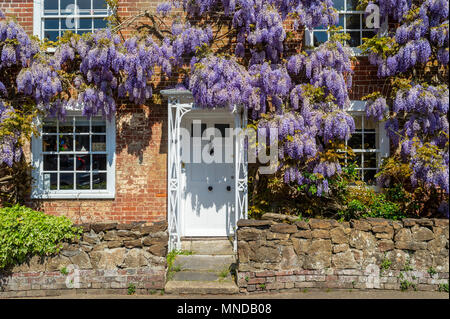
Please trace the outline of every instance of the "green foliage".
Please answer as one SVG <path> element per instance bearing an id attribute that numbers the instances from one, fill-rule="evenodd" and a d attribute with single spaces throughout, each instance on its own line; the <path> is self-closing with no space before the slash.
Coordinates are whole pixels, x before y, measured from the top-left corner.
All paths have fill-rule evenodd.
<path id="1" fill-rule="evenodd" d="M 81 234 L 82 230 L 73 226 L 72 222 L 68 218 L 46 215 L 42 213 L 23 206 L 17 205 L 0 209 L 0 268 L 4 268 L 8 266 L 24 262 L 27 257 L 34 255 L 48 255 L 58 253 L 62 246 L 61 242 L 65 240 L 71 240 Z"/>
<path id="2" fill-rule="evenodd" d="M 219 276 L 221 279 L 225 279 L 228 275 L 230 273 L 230 269 L 227 267 L 226 267 L 220 271 Z"/>
<path id="3" fill-rule="evenodd" d="M 61 268 L 60 273 L 64 275 L 67 275 L 69 273 L 66 267 L 62 267 L 64 268 Z"/>
<path id="4" fill-rule="evenodd" d="M 391 261 L 385 257 L 382 262 L 380 267 L 381 269 L 381 274 L 385 271 L 389 269 L 392 264 L 392 261 Z"/>
<path id="5" fill-rule="evenodd" d="M 359 187 L 356 187 L 351 191 L 347 197 L 346 209 L 339 212 L 339 215 L 346 220 L 371 217 L 379 218 L 383 218 L 395 220 L 406 217 L 401 209 L 401 206 L 397 203 L 389 199 L 385 193 L 378 193 L 368 187 L 363 186 Z"/>
<path id="6" fill-rule="evenodd" d="M 439 292 L 444 292 L 449 293 L 449 283 L 440 283 L 438 288 Z"/>
<path id="7" fill-rule="evenodd" d="M 136 290 L 136 286 L 132 283 L 131 282 L 128 286 L 127 291 L 128 295 L 132 295 L 135 294 Z"/>
<path id="8" fill-rule="evenodd" d="M 181 266 L 174 266 L 173 264 L 175 259 L 177 255 L 192 255 L 193 253 L 192 251 L 184 250 L 173 250 L 168 253 L 166 258 L 167 262 L 167 280 L 171 280 L 176 272 L 181 271 Z"/>
<path id="9" fill-rule="evenodd" d="M 432 266 L 428 269 L 427 273 L 428 272 L 429 273 L 431 277 L 435 275 L 437 272 Z"/>
<path id="10" fill-rule="evenodd" d="M 398 45 L 393 37 L 389 37 L 376 35 L 372 38 L 363 38 L 363 44 L 359 47 L 363 54 L 367 54 L 374 53 L 378 54 L 385 58 L 394 54 L 398 51 Z"/>
<path id="11" fill-rule="evenodd" d="M 409 163 L 402 163 L 400 155 L 397 154 L 385 160 L 376 176 L 383 179 L 385 187 L 384 192 L 386 196 L 387 200 L 394 202 L 398 205 L 400 210 L 407 216 L 418 217 L 430 217 L 437 212 L 439 204 L 443 201 L 448 201 L 448 194 L 445 194 L 443 190 L 435 187 L 429 187 L 419 181 L 418 185 L 414 187 L 411 186 L 410 179 L 412 172 Z M 438 163 L 440 156 L 434 146 L 417 147 L 419 150 L 415 156 L 420 156 L 425 160 L 430 161 L 430 167 L 434 167 L 434 169 L 442 169 Z"/>
<path id="12" fill-rule="evenodd" d="M 409 271 L 413 270 L 413 269 L 410 264 L 410 260 L 408 259 L 405 263 L 403 270 L 404 271 Z"/>
<path id="13" fill-rule="evenodd" d="M 401 291 L 405 291 L 409 289 L 410 288 L 414 288 L 412 289 L 417 290 L 416 284 L 413 283 L 407 280 L 402 280 L 400 283 L 400 289 Z"/>

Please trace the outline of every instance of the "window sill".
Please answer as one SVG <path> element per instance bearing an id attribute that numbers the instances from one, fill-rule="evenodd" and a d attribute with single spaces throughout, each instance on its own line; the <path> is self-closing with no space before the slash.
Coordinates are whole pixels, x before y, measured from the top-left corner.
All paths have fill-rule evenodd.
<path id="1" fill-rule="evenodd" d="M 101 192 L 55 192 L 41 193 L 37 193 L 31 194 L 31 199 L 70 199 L 74 200 L 81 199 L 115 199 L 115 194 L 107 191 Z"/>

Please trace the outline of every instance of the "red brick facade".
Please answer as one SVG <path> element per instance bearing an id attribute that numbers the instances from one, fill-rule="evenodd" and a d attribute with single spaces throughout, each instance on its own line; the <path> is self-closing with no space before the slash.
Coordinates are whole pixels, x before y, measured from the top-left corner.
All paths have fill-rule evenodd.
<path id="1" fill-rule="evenodd" d="M 117 128 L 116 145 L 116 182 L 115 199 L 89 200 L 47 200 L 34 202 L 32 205 L 50 214 L 69 216 L 74 222 L 103 221 L 118 221 L 122 223 L 137 221 L 146 221 L 153 222 L 166 219 L 167 193 L 167 113 L 166 101 L 159 105 L 136 107 L 127 107 L 125 111 L 118 111 L 116 121 Z M 360 58 L 354 68 L 353 86 L 349 96 L 353 101 L 375 90 L 386 89 L 385 81 L 378 79 L 376 68 L 370 65 L 366 58 Z M 33 0 L 0 0 L 0 9 L 8 16 L 14 16 L 29 34 L 33 34 Z M 155 8 L 162 0 L 120 0 L 118 9 L 119 15 L 124 19 L 135 16 L 143 10 Z M 128 35 L 134 30 L 128 29 L 123 32 L 124 36 Z"/>

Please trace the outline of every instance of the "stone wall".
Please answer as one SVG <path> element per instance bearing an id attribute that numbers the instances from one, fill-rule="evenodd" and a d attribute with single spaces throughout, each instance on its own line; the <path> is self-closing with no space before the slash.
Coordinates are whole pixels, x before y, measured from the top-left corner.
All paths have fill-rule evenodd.
<path id="1" fill-rule="evenodd" d="M 349 222 L 340 222 L 333 220 L 310 219 L 309 221 L 299 220 L 289 216 L 276 214 L 265 214 L 262 220 L 239 220 L 238 225 L 238 285 L 241 292 L 292 290 L 302 290 L 306 288 L 385 289 L 398 289 L 405 288 L 421 290 L 438 290 L 440 285 L 448 284 L 449 272 L 449 220 L 437 219 L 404 219 L 400 221 L 377 219 L 353 220 Z"/>
<path id="2" fill-rule="evenodd" d="M 114 293 L 127 294 L 128 289 L 131 285 L 135 287 L 137 292 L 149 293 L 164 289 L 165 284 L 168 235 L 166 222 L 158 222 L 153 224 L 139 223 L 124 224 L 108 223 L 82 224 L 83 234 L 80 239 L 72 242 L 65 242 L 58 255 L 44 257 L 34 256 L 24 263 L 0 272 L 0 297 L 41 296 L 86 293 Z"/>

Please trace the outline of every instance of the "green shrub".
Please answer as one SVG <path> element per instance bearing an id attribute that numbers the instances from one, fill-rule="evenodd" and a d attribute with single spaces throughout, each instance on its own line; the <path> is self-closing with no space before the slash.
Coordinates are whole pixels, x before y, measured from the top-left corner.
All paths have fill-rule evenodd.
<path id="1" fill-rule="evenodd" d="M 340 211 L 339 216 L 346 220 L 371 217 L 391 219 L 394 220 L 400 219 L 406 217 L 400 205 L 396 202 L 388 199 L 385 193 L 378 193 L 367 187 L 362 186 L 353 188 L 348 194 L 345 199 L 347 201 L 346 205 L 346 209 Z"/>
<path id="2" fill-rule="evenodd" d="M 38 255 L 48 255 L 59 252 L 62 240 L 67 240 L 74 239 L 77 235 L 81 234 L 81 229 L 74 227 L 71 221 L 67 218 L 48 215 L 23 206 L 16 205 L 11 207 L 0 208 L 0 269 L 11 265 L 23 263 L 29 256 Z"/>

